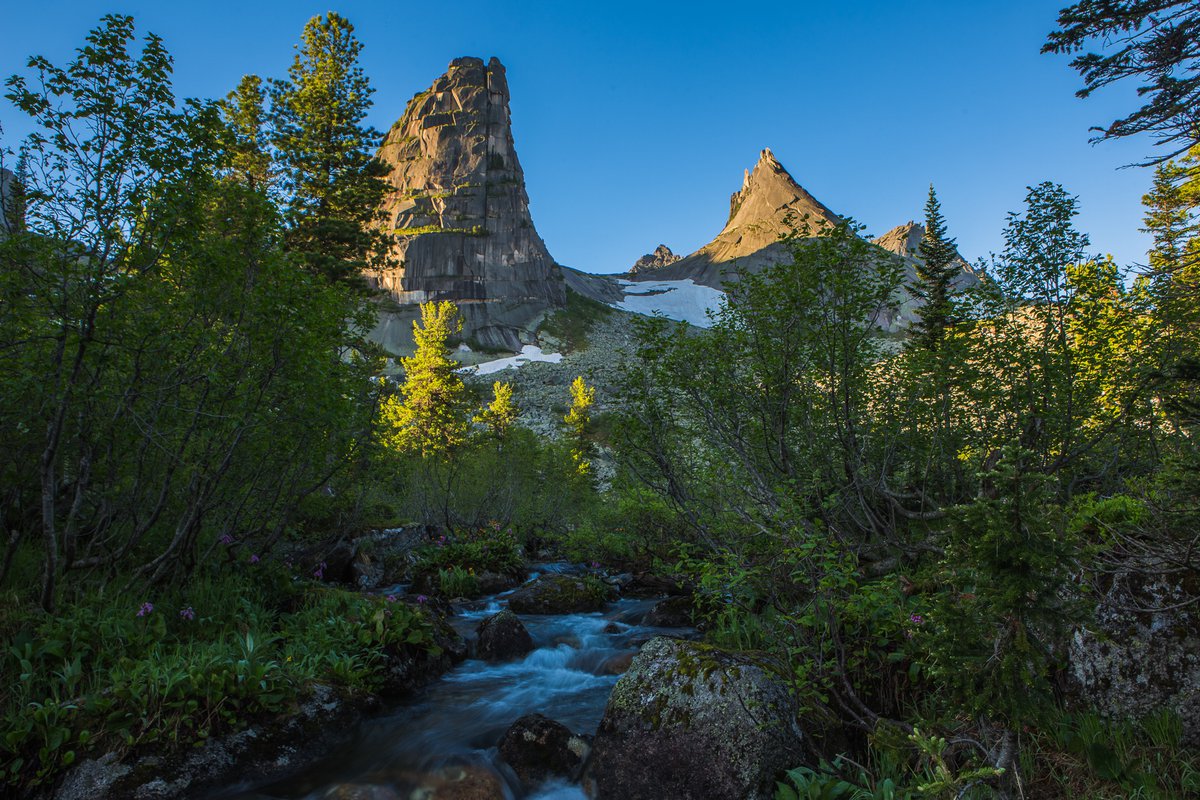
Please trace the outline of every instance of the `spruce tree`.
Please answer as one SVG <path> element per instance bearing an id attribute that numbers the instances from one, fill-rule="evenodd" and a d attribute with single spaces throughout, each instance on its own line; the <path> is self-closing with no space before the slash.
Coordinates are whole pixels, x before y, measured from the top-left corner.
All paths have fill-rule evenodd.
<path id="1" fill-rule="evenodd" d="M 271 93 L 272 138 L 280 165 L 289 227 L 285 244 L 308 269 L 331 280 L 356 284 L 365 270 L 380 265 L 387 251 L 388 239 L 375 224 L 388 185 L 382 179 L 385 169 L 372 152 L 381 135 L 364 122 L 374 92 L 358 62 L 362 47 L 349 20 L 331 11 L 327 16 L 313 17 L 306 25 L 287 80 L 273 82 Z"/>
<path id="2" fill-rule="evenodd" d="M 228 136 L 226 147 L 228 155 L 230 177 L 254 190 L 264 190 L 270 186 L 272 165 L 265 130 L 266 119 L 265 96 L 262 79 L 255 75 L 246 75 L 220 105 Z"/>
<path id="3" fill-rule="evenodd" d="M 512 399 L 513 395 L 513 388 L 511 384 L 497 381 L 493 385 L 493 400 L 476 416 L 474 421 L 484 426 L 491 435 L 498 439 L 504 439 L 517 420 L 518 410 Z"/>
<path id="4" fill-rule="evenodd" d="M 953 280 L 958 271 L 955 261 L 957 257 L 955 240 L 947 237 L 947 227 L 934 189 L 931 184 L 925 210 L 924 234 L 918 249 L 920 260 L 916 268 L 917 282 L 911 287 L 914 294 L 924 299 L 926 303 L 918 312 L 918 319 L 914 325 L 916 345 L 931 350 L 938 350 L 944 338 L 946 330 L 954 324 Z"/>
<path id="5" fill-rule="evenodd" d="M 383 441 L 390 447 L 401 452 L 418 454 L 424 457 L 447 454 L 465 442 L 468 426 L 468 415 L 464 413 L 465 386 L 455 370 L 459 366 L 450 356 L 449 339 L 461 331 L 462 321 L 453 303 L 445 301 L 421 304 L 421 322 L 413 325 L 416 350 L 414 356 L 400 359 L 406 375 L 397 397 L 388 398 L 382 407 Z"/>

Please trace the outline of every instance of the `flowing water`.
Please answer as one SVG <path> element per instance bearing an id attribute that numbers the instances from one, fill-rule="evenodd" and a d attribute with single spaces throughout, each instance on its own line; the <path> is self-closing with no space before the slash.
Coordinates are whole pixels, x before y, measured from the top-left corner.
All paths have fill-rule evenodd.
<path id="1" fill-rule="evenodd" d="M 428 798 L 494 796 L 498 780 L 506 797 L 542 800 L 585 797 L 578 786 L 554 781 L 525 796 L 512 772 L 495 762 L 496 746 L 504 731 L 521 716 L 535 711 L 560 722 L 576 733 L 593 734 L 600 721 L 609 695 L 620 674 L 642 643 L 663 630 L 638 625 L 655 600 L 621 599 L 602 612 L 520 617 L 533 638 L 535 649 L 521 660 L 492 664 L 471 657 L 404 703 L 363 723 L 349 744 L 303 773 L 273 784 L 224 793 L 219 797 L 236 800 L 347 798 L 378 800 L 424 800 Z M 506 592 L 461 612 L 450 620 L 463 636 L 472 637 L 478 622 L 504 608 Z M 475 795 L 469 787 L 490 785 L 493 791 Z M 542 569 L 558 571 L 556 564 Z"/>

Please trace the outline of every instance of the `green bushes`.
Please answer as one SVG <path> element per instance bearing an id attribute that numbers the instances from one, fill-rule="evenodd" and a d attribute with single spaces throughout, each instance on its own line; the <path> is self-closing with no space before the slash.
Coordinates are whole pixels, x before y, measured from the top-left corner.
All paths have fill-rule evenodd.
<path id="1" fill-rule="evenodd" d="M 355 690 L 377 689 L 381 667 L 388 653 L 413 648 L 437 654 L 432 623 L 423 609 L 389 600 L 292 580 L 284 566 L 263 561 L 205 573 L 191 585 L 131 601 L 128 594 L 99 595 L 62 609 L 56 618 L 31 610 L 23 618 L 13 615 L 0 664 L 0 681 L 12 688 L 0 708 L 0 770 L 10 787 L 30 787 L 44 783 L 87 751 L 125 748 L 148 743 L 184 744 L 243 727 L 253 716 L 281 712 L 296 704 L 312 682 L 334 683 Z"/>

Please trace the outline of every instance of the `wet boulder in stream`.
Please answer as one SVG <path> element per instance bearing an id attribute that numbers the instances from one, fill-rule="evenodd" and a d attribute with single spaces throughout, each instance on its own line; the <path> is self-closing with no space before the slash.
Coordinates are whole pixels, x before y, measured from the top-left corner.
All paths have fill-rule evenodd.
<path id="1" fill-rule="evenodd" d="M 505 733 L 498 744 L 498 756 L 510 766 L 525 786 L 529 787 L 553 777 L 576 778 L 590 747 L 586 740 L 574 734 L 565 726 L 540 714 L 534 713 L 520 717 Z"/>
<path id="2" fill-rule="evenodd" d="M 532 651 L 534 646 L 531 636 L 523 624 L 511 610 L 506 609 L 483 620 L 477 628 L 477 657 L 489 661 L 503 661 L 521 657 Z"/>
<path id="3" fill-rule="evenodd" d="M 590 576 L 544 575 L 515 591 L 509 598 L 509 606 L 514 612 L 524 614 L 566 614 L 601 610 L 615 596 L 612 588 L 598 579 Z"/>
<path id="4" fill-rule="evenodd" d="M 661 798 L 718 800 L 773 797 L 777 774 L 806 762 L 807 744 L 796 722 L 793 705 L 786 688 L 763 669 L 735 653 L 694 642 L 658 637 L 648 642 L 612 691 L 582 780 L 586 793 L 597 800 L 657 800 Z"/>

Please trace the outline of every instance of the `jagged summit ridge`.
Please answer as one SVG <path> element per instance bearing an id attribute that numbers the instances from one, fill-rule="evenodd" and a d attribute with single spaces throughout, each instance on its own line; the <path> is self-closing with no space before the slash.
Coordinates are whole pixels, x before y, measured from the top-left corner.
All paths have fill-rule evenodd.
<path id="1" fill-rule="evenodd" d="M 492 344 L 520 348 L 521 333 L 536 316 L 565 302 L 565 288 L 561 273 L 533 225 L 524 179 L 511 132 L 510 97 L 505 68 L 498 59 L 456 58 L 430 88 L 414 96 L 385 139 L 378 156 L 390 170 L 387 179 L 394 190 L 383 204 L 384 227 L 397 236 L 393 253 L 399 266 L 370 277 L 401 304 L 450 299 L 462 306 L 468 334 Z"/>
<path id="2" fill-rule="evenodd" d="M 629 270 L 630 275 L 644 272 L 658 270 L 680 261 L 681 257 L 676 254 L 665 244 L 659 244 L 657 248 L 651 253 L 646 254 L 639 258 Z"/>
<path id="3" fill-rule="evenodd" d="M 731 195 L 729 217 L 724 227 L 711 242 L 675 264 L 653 271 L 653 279 L 691 279 L 697 283 L 719 288 L 730 271 L 756 270 L 779 260 L 782 255 L 780 237 L 806 222 L 813 228 L 839 222 L 838 216 L 799 184 L 767 147 L 762 150 L 752 170 L 745 170 L 741 188 Z M 634 279 L 650 279 L 649 273 L 639 273 Z"/>

